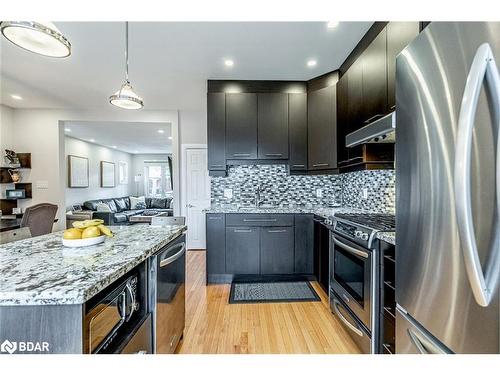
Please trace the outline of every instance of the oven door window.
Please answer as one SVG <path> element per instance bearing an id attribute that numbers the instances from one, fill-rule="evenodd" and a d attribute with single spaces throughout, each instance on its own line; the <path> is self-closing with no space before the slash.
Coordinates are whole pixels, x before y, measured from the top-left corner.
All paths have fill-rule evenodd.
<path id="1" fill-rule="evenodd" d="M 364 303 L 365 275 L 365 261 L 348 252 L 337 246 L 335 246 L 334 255 L 334 280 L 341 285 L 350 295 L 354 299 L 363 307 Z"/>

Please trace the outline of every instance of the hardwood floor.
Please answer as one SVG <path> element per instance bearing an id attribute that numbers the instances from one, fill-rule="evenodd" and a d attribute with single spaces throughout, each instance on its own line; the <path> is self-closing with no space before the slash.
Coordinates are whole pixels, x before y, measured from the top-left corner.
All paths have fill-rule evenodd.
<path id="1" fill-rule="evenodd" d="M 324 353 L 355 354 L 360 352 L 334 315 L 329 311 L 327 295 L 323 292 L 316 282 L 312 283 L 322 302 L 313 302 L 254 304 L 228 304 L 230 284 L 217 284 L 205 285 L 205 251 L 187 251 L 186 305 L 186 325 L 182 342 L 178 346 L 177 352 L 185 354 L 217 353 L 226 354 L 236 353 L 240 354 L 253 353 L 263 354 L 268 353 L 278 354 L 309 353 L 319 354 Z"/>

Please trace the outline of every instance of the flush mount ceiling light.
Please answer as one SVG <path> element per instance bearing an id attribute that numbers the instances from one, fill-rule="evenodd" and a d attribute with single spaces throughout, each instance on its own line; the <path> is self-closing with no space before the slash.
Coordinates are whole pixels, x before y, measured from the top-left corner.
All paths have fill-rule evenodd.
<path id="1" fill-rule="evenodd" d="M 128 69 L 129 64 L 128 55 L 128 22 L 126 22 L 125 35 L 126 42 L 125 57 L 125 81 L 122 85 L 120 89 L 114 94 L 110 96 L 109 100 L 111 104 L 120 108 L 127 109 L 140 109 L 144 106 L 143 99 L 136 94 L 129 80 Z"/>
<path id="2" fill-rule="evenodd" d="M 14 44 L 24 49 L 44 56 L 62 58 L 69 56 L 71 53 L 71 44 L 62 34 L 54 24 L 50 22 L 20 21 L 2 21 L 0 24 L 0 29 L 5 38 Z"/>
<path id="3" fill-rule="evenodd" d="M 311 60 L 307 61 L 307 66 L 310 67 L 315 67 L 317 65 L 317 61 L 315 60 Z"/>
<path id="4" fill-rule="evenodd" d="M 225 66 L 232 67 L 234 65 L 234 61 L 230 59 L 226 59 L 224 62 Z"/>
<path id="5" fill-rule="evenodd" d="M 163 134 L 164 132 L 164 130 L 163 129 L 159 129 L 158 132 L 158 133 Z"/>
<path id="6" fill-rule="evenodd" d="M 339 22 L 337 21 L 329 21 L 327 24 L 327 28 L 331 29 L 336 28 L 339 24 Z"/>

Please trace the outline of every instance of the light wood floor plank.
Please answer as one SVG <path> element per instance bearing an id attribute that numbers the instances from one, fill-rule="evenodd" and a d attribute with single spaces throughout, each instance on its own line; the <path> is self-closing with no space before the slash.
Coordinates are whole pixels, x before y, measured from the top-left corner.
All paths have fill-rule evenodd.
<path id="1" fill-rule="evenodd" d="M 271 353 L 290 354 L 301 353 L 358 354 L 359 350 L 344 330 L 341 324 L 329 309 L 328 297 L 315 281 L 311 283 L 322 300 L 317 302 L 229 304 L 230 284 L 217 284 L 205 285 L 205 251 L 188 251 L 187 256 L 186 299 L 186 325 L 183 339 L 177 349 L 177 353 L 186 354 L 222 353 L 227 354 L 260 354 Z"/>

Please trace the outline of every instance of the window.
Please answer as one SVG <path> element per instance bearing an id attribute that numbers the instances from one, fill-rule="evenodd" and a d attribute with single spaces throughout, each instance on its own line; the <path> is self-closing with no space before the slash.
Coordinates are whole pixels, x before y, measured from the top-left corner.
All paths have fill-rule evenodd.
<path id="1" fill-rule="evenodd" d="M 145 186 L 146 196 L 154 198 L 162 198 L 168 196 L 166 195 L 172 191 L 169 165 L 167 161 L 157 161 L 153 162 L 145 161 L 144 164 Z"/>
<path id="2" fill-rule="evenodd" d="M 119 184 L 128 184 L 128 164 L 125 162 L 120 161 L 119 164 Z"/>

